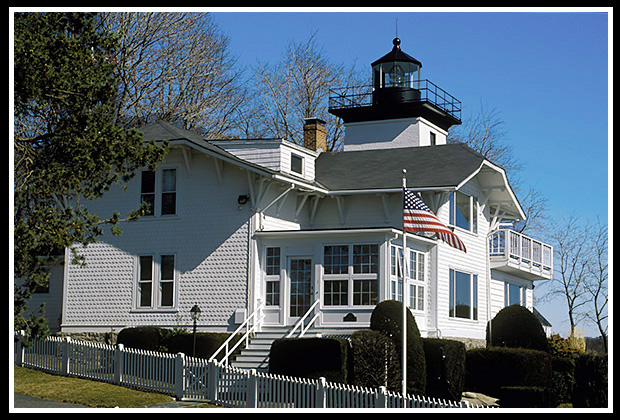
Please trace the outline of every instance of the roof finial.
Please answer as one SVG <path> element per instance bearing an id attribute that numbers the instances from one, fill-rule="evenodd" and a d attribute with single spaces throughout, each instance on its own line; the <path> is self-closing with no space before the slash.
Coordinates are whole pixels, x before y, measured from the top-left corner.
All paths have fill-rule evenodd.
<path id="1" fill-rule="evenodd" d="M 398 38 L 398 18 L 396 18 L 395 25 L 395 37 Z"/>

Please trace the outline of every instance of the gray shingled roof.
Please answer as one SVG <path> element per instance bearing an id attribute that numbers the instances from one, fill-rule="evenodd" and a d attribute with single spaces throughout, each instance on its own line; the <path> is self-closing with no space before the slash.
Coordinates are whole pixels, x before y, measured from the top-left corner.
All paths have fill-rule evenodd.
<path id="1" fill-rule="evenodd" d="M 235 162 L 244 166 L 253 168 L 261 172 L 274 173 L 272 170 L 237 157 L 231 153 L 209 142 L 197 133 L 177 127 L 168 122 L 161 120 L 138 128 L 143 134 L 143 141 L 162 141 L 166 140 L 171 141 L 186 141 L 232 162 Z"/>
<path id="2" fill-rule="evenodd" d="M 316 159 L 316 181 L 331 190 L 389 189 L 402 187 L 402 169 L 407 169 L 407 187 L 412 188 L 437 187 L 454 187 L 473 174 L 481 165 L 485 158 L 463 143 L 434 146 L 323 153 Z"/>

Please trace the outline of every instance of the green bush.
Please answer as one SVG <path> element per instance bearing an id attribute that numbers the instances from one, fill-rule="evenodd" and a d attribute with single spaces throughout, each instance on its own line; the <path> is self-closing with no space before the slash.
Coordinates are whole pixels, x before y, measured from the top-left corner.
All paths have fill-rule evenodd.
<path id="1" fill-rule="evenodd" d="M 427 377 L 426 382 L 426 396 L 450 400 L 460 401 L 465 382 L 465 372 L 466 348 L 464 343 L 454 340 L 431 338 L 424 338 L 423 341 L 425 356 Z"/>
<path id="2" fill-rule="evenodd" d="M 573 406 L 591 408 L 608 406 L 608 374 L 607 376 L 608 365 L 607 356 L 596 355 L 589 353 L 585 353 L 575 357 L 575 380 L 576 384 L 573 391 Z"/>
<path id="3" fill-rule="evenodd" d="M 384 334 L 378 331 L 368 330 L 360 330 L 353 333 L 351 337 L 352 357 L 352 372 L 349 372 L 349 383 L 355 385 L 369 387 L 373 387 L 386 386 L 387 389 L 394 391 L 401 391 L 402 383 L 400 358 L 394 342 Z"/>
<path id="4" fill-rule="evenodd" d="M 230 337 L 231 333 L 201 332 L 196 333 L 196 350 L 195 357 L 207 359 L 211 357 L 218 348 Z M 169 353 L 183 353 L 188 356 L 192 356 L 193 352 L 193 333 L 184 333 L 171 336 L 167 343 Z M 229 358 L 233 357 L 240 352 L 244 345 L 242 343 Z M 221 350 L 216 357 L 217 360 L 221 360 L 225 354 L 225 350 Z M 241 336 L 236 339 L 231 340 L 229 346 L 231 349 Z"/>
<path id="5" fill-rule="evenodd" d="M 500 388 L 498 405 L 503 408 L 535 408 L 548 407 L 549 391 L 547 388 L 532 386 L 508 386 Z"/>
<path id="6" fill-rule="evenodd" d="M 426 388 L 426 367 L 424 351 L 422 340 L 416 321 L 410 311 L 407 311 L 407 392 L 419 395 L 424 395 Z M 381 332 L 392 339 L 401 359 L 402 357 L 402 303 L 394 300 L 387 300 L 379 303 L 373 311 L 370 321 L 370 329 Z"/>
<path id="7" fill-rule="evenodd" d="M 516 304 L 502 308 L 496 315 L 487 325 L 486 338 L 487 342 L 487 346 L 493 346 L 530 349 L 544 351 L 548 351 L 548 344 L 547 339 L 541 324 L 537 317 L 525 307 Z"/>
<path id="8" fill-rule="evenodd" d="M 320 377 L 325 377 L 327 381 L 343 383 L 347 383 L 348 357 L 349 345 L 347 340 L 338 338 L 327 338 L 309 337 L 307 338 L 290 338 L 276 339 L 272 344 L 269 357 L 269 373 L 281 375 L 300 377 L 316 379 Z"/>
<path id="9" fill-rule="evenodd" d="M 536 350 L 518 348 L 493 347 L 489 348 L 468 349 L 466 356 L 466 381 L 465 388 L 471 391 L 478 392 L 495 397 L 499 396 L 500 388 L 507 386 L 535 386 L 546 388 L 551 387 L 551 358 L 548 353 Z"/>
<path id="10" fill-rule="evenodd" d="M 551 405 L 555 407 L 562 404 L 572 402 L 572 394 L 576 384 L 575 375 L 575 361 L 574 357 L 564 357 L 551 355 L 552 365 L 551 391 L 552 398 Z"/>
<path id="11" fill-rule="evenodd" d="M 175 353 L 183 353 L 191 357 L 193 353 L 193 334 L 183 331 L 167 329 L 155 327 L 135 327 L 131 328 L 126 328 L 120 331 L 116 342 L 128 348 Z M 200 332 L 196 334 L 196 352 L 195 357 L 202 358 L 210 358 L 213 354 L 224 342 L 231 335 L 229 333 Z M 243 348 L 243 344 L 233 353 L 232 357 L 238 353 Z M 223 357 L 224 351 L 221 351 L 218 355 L 217 360 Z M 237 342 L 232 339 L 231 347 Z"/>
<path id="12" fill-rule="evenodd" d="M 148 327 L 138 327 L 126 328 L 120 331 L 117 338 L 117 343 L 122 344 L 126 347 L 129 348 L 153 351 L 161 351 L 161 337 L 160 328 L 146 326 Z"/>

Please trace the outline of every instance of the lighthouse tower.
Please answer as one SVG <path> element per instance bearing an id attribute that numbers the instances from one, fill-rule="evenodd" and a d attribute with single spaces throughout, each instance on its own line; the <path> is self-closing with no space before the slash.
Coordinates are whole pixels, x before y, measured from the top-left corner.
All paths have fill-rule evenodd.
<path id="1" fill-rule="evenodd" d="M 422 63 L 418 60 L 401 50 L 399 38 L 394 38 L 391 51 L 371 64 L 372 68 L 372 86 L 333 89 L 330 96 L 329 112 L 343 119 L 345 127 L 345 151 L 440 145 L 445 144 L 448 130 L 452 125 L 460 124 L 461 102 L 427 79 L 421 79 Z"/>

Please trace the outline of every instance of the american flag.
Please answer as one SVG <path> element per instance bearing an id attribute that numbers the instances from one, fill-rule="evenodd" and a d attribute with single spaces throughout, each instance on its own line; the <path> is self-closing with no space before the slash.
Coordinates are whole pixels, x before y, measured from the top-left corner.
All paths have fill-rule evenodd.
<path id="1" fill-rule="evenodd" d="M 404 208 L 403 212 L 404 230 L 412 232 L 432 232 L 436 233 L 437 237 L 445 242 L 449 245 L 466 253 L 466 248 L 462 241 L 433 214 L 433 213 L 415 193 L 405 188 L 404 191 Z"/>

